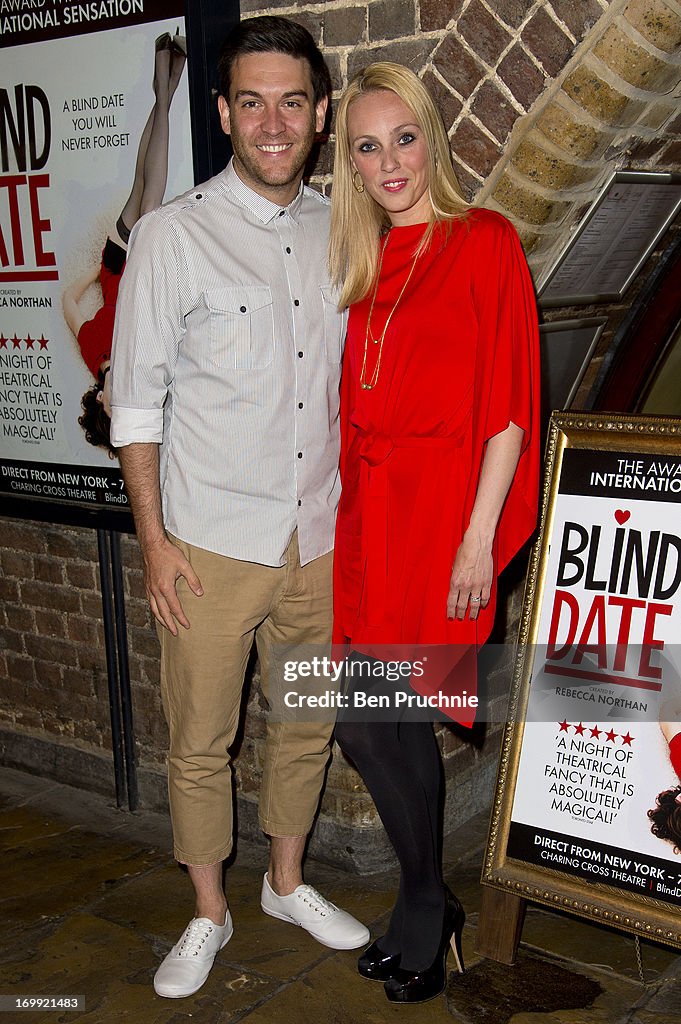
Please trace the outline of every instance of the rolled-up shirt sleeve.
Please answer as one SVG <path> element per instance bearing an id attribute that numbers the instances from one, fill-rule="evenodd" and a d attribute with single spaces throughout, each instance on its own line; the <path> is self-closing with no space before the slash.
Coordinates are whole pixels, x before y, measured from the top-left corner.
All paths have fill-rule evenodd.
<path id="1" fill-rule="evenodd" d="M 184 251 L 172 220 L 165 217 L 163 211 L 154 211 L 139 220 L 131 235 L 129 252 L 118 295 L 111 359 L 112 394 L 111 441 L 116 448 L 135 443 L 161 443 L 163 439 L 163 407 L 173 379 L 184 328 L 184 293 L 190 277 Z"/>

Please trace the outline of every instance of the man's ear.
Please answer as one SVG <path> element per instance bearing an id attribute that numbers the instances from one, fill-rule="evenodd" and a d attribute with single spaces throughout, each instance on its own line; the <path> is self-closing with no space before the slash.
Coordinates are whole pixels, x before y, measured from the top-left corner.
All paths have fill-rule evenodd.
<path id="1" fill-rule="evenodd" d="M 230 118 L 230 109 L 227 101 L 223 95 L 219 95 L 217 100 L 220 119 L 222 129 L 225 134 L 229 135 L 231 131 Z"/>
<path id="2" fill-rule="evenodd" d="M 328 104 L 328 97 L 323 97 L 316 106 L 315 110 L 316 122 L 315 128 L 317 133 L 323 132 Z"/>

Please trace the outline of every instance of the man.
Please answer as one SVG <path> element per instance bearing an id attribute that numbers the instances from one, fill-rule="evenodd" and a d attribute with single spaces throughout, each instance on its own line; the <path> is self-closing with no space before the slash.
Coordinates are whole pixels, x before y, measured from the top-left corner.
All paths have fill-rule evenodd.
<path id="1" fill-rule="evenodd" d="M 254 636 L 262 665 L 265 697 L 272 644 L 328 643 L 331 623 L 331 552 L 338 491 L 338 390 L 343 324 L 326 276 L 327 201 L 302 185 L 303 170 L 316 134 L 322 130 L 330 91 L 329 72 L 310 34 L 279 16 L 244 20 L 226 40 L 220 59 L 219 111 L 223 130 L 230 135 L 235 157 L 223 173 L 144 218 L 135 230 L 119 299 L 113 355 L 112 441 L 117 446 L 142 549 L 148 598 L 160 626 L 163 700 L 170 731 L 169 788 L 176 858 L 187 865 L 196 896 L 196 915 L 154 977 L 158 994 L 175 998 L 191 994 L 204 983 L 217 952 L 232 936 L 232 923 L 222 883 L 222 863 L 232 846 L 231 775 L 228 752 L 237 727 L 245 667 Z M 261 828 L 271 837 L 270 861 L 260 900 L 266 914 L 297 924 L 331 948 L 354 948 L 368 941 L 368 929 L 302 883 L 302 855 L 317 807 L 328 755 L 332 722 L 269 723 L 259 808 Z"/>

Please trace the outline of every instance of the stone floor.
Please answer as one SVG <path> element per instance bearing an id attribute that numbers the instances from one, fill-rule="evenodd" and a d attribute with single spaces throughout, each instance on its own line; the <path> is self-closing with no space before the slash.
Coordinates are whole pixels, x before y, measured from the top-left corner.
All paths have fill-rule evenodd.
<path id="1" fill-rule="evenodd" d="M 0 772 L 0 809 L 2 938 L 0 942 L 0 1004 L 17 995 L 84 995 L 85 1010 L 13 1013 L 7 1018 L 33 1022 L 175 1024 L 192 1019 L 211 1024 L 381 1024 L 406 1019 L 434 1024 L 676 1024 L 681 1020 L 681 959 L 672 951 L 650 943 L 641 943 L 646 986 L 639 981 L 633 938 L 538 907 L 528 909 L 517 966 L 509 968 L 478 957 L 473 953 L 485 822 L 478 822 L 446 845 L 460 855 L 447 861 L 446 876 L 468 910 L 463 948 L 469 969 L 463 977 L 452 974 L 446 994 L 420 1007 L 398 1007 L 386 1002 L 381 985 L 363 980 L 355 973 L 355 953 L 326 950 L 300 930 L 262 915 L 258 894 L 267 856 L 266 846 L 241 844 L 228 878 L 236 934 L 221 954 L 203 990 L 187 1000 L 166 1000 L 155 996 L 151 983 L 155 968 L 184 927 L 192 912 L 188 881 L 168 855 L 170 836 L 167 820 L 155 814 L 121 812 L 100 797 L 6 769 Z M 390 905 L 394 876 L 361 879 L 309 861 L 306 879 L 371 926 L 373 935 L 380 934 Z"/>

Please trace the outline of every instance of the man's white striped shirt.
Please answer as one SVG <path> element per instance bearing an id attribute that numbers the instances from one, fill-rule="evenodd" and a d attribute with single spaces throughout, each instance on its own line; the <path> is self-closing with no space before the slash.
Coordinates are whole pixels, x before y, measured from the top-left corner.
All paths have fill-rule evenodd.
<path id="1" fill-rule="evenodd" d="M 331 550 L 340 485 L 338 473 L 339 438 L 338 419 L 340 365 L 345 323 L 327 276 L 328 201 L 305 186 L 290 205 L 284 209 L 245 187 L 231 165 L 221 174 L 141 219 L 133 230 L 129 255 L 119 293 L 112 358 L 112 442 L 116 447 L 138 442 L 161 444 L 161 486 L 164 521 L 169 532 L 194 545 L 235 558 L 278 566 L 296 526 L 302 564 Z"/>

